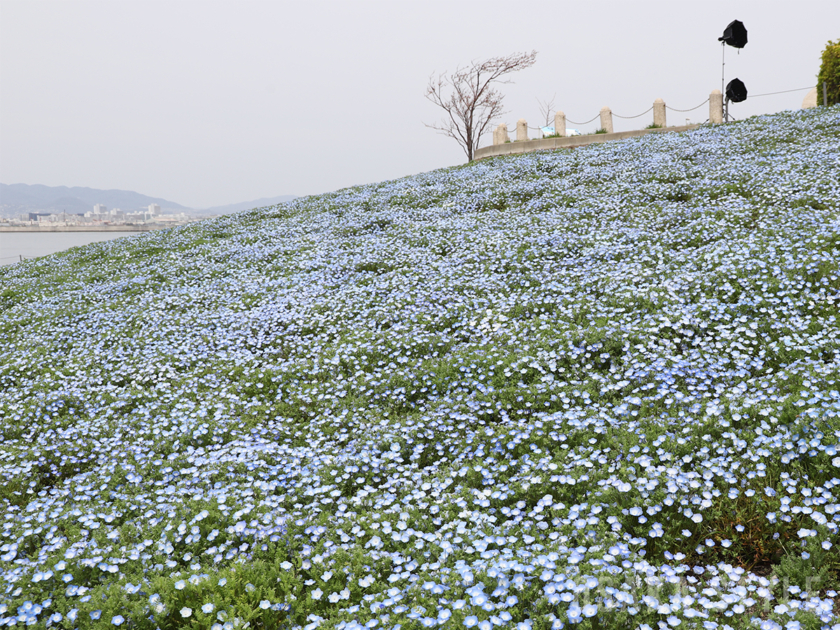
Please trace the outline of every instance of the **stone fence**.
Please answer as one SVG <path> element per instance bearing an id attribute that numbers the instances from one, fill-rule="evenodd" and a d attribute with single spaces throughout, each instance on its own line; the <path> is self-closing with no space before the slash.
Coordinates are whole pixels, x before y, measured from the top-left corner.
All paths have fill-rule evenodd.
<path id="1" fill-rule="evenodd" d="M 654 129 L 639 130 L 644 132 L 664 130 L 678 130 L 674 127 L 668 129 L 666 119 L 666 104 L 661 98 L 657 98 L 652 105 Z M 709 123 L 723 123 L 723 94 L 718 90 L 713 90 L 708 100 L 709 106 Z M 608 107 L 603 107 L 600 112 L 600 124 L 603 131 L 600 135 L 614 135 L 612 110 Z M 554 121 L 554 134 L 551 138 L 567 138 L 567 120 L 564 112 L 557 110 Z M 493 131 L 493 146 L 503 145 L 511 143 L 506 124 L 501 124 Z M 516 126 L 516 138 L 514 142 L 529 142 L 527 121 L 520 119 Z M 588 136 L 574 136 L 581 139 L 580 144 L 588 144 L 594 141 L 602 141 L 608 138 L 584 141 Z M 478 153 L 490 148 L 486 147 L 476 152 L 476 157 L 489 157 Z M 565 142 L 562 146 L 578 146 L 577 142 Z M 637 132 L 621 132 L 618 136 L 630 133 L 634 135 L 644 135 Z M 517 153 L 522 151 L 511 150 L 504 152 Z M 493 156 L 503 153 L 494 151 Z M 704 103 L 692 109 L 701 108 Z M 673 110 L 677 111 L 693 111 L 691 110 Z"/>

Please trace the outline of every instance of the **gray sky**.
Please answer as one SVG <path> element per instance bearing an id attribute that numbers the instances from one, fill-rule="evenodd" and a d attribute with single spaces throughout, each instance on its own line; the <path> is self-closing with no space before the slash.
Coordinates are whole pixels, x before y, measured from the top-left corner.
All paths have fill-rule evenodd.
<path id="1" fill-rule="evenodd" d="M 739 76 L 752 95 L 814 86 L 825 42 L 840 37 L 840 2 L 834 0 L 773 1 L 769 0 L 592 1 L 315 1 L 301 2 L 137 0 L 78 1 L 0 0 L 0 182 L 128 189 L 199 208 L 285 194 L 314 194 L 463 163 L 465 155 L 455 142 L 423 126 L 439 119 L 439 111 L 423 97 L 430 74 L 470 62 L 519 51 L 538 50 L 537 64 L 513 76 L 514 83 L 503 87 L 510 128 L 520 116 L 536 127 L 540 117 L 538 101 L 552 98 L 571 120 L 588 120 L 606 104 L 621 116 L 642 113 L 659 96 L 671 107 L 683 109 L 700 104 L 721 81 L 721 45 L 716 41 L 729 21 L 740 18 L 749 30 L 749 44 L 740 52 L 726 48 L 727 80 Z M 805 91 L 748 100 L 731 108 L 736 118 L 800 107 Z M 702 122 L 709 114 L 706 106 L 687 115 L 668 111 L 668 123 Z M 617 130 L 645 127 L 653 116 L 630 121 L 615 120 Z M 597 121 L 580 129 L 594 131 Z"/>

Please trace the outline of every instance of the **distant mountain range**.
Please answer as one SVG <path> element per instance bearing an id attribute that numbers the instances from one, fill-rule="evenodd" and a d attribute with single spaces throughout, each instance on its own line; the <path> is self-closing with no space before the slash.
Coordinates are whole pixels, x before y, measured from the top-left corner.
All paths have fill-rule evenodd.
<path id="1" fill-rule="evenodd" d="M 155 198 L 131 191 L 115 190 L 102 190 L 83 187 L 76 187 L 17 184 L 8 185 L 0 183 L 0 216 L 14 216 L 27 212 L 43 211 L 81 213 L 92 210 L 95 204 L 103 204 L 110 209 L 134 210 L 146 207 L 153 203 L 160 205 L 163 210 L 173 210 L 195 215 L 221 215 L 254 208 L 277 204 L 297 198 L 289 195 L 267 198 L 199 210 L 189 208 L 162 198 Z"/>
<path id="2" fill-rule="evenodd" d="M 147 196 L 132 191 L 114 190 L 100 190 L 83 187 L 76 187 L 17 184 L 8 185 L 0 183 L 0 206 L 5 214 L 18 214 L 22 212 L 42 210 L 57 212 L 64 211 L 78 213 L 92 210 L 95 204 L 103 204 L 110 209 L 135 210 L 156 203 L 163 209 L 184 211 L 189 209 L 179 204 L 164 199 Z"/>

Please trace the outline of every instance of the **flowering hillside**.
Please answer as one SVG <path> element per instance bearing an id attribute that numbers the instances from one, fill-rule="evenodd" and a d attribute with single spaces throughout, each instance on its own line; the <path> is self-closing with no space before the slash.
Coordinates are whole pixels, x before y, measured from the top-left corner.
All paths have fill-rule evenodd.
<path id="1" fill-rule="evenodd" d="M 0 624 L 79 628 L 472 628 L 803 629 L 840 628 L 840 321 L 840 107 L 793 112 L 579 149 L 502 158 L 337 192 L 178 228 L 92 245 L 0 269 Z"/>

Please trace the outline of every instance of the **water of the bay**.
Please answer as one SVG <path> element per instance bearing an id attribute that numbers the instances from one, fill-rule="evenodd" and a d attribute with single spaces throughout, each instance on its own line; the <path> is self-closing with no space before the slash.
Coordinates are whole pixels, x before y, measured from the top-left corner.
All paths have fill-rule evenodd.
<path id="1" fill-rule="evenodd" d="M 43 256 L 68 249 L 73 247 L 127 236 L 141 234 L 136 232 L 0 232 L 0 265 L 7 265 L 16 263 L 23 259 L 28 259 Z"/>

